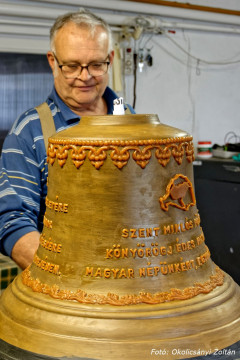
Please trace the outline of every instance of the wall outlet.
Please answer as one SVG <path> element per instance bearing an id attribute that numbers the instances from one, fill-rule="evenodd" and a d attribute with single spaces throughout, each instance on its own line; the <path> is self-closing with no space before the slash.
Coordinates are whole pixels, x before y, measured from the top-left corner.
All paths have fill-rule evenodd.
<path id="1" fill-rule="evenodd" d="M 131 47 L 127 47 L 125 48 L 124 59 L 124 71 L 125 75 L 133 75 L 134 68 L 134 64 L 133 49 Z"/>

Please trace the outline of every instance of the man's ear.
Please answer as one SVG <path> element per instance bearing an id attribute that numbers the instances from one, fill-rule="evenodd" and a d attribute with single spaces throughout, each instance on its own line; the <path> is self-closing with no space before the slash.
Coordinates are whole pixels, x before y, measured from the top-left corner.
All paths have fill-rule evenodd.
<path id="1" fill-rule="evenodd" d="M 114 53 L 114 51 L 112 50 L 109 55 L 109 60 L 111 65 L 113 63 Z"/>
<path id="2" fill-rule="evenodd" d="M 54 71 L 55 63 L 55 59 L 53 54 L 50 50 L 49 52 L 48 50 L 47 55 L 48 62 L 52 70 L 53 71 Z"/>

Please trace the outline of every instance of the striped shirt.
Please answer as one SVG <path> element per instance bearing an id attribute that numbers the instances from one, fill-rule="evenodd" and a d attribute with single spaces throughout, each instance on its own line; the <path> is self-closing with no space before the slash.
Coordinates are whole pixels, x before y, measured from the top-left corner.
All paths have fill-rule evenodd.
<path id="1" fill-rule="evenodd" d="M 32 231 L 37 231 L 41 232 L 43 225 L 43 215 L 45 211 L 45 199 L 47 191 L 47 181 L 48 169 L 46 159 L 46 153 L 41 126 L 38 114 L 35 109 L 30 109 L 20 116 L 15 122 L 4 142 L 0 164 L 0 251 L 4 254 L 10 256 L 14 245 L 20 237 Z M 46 100 L 53 116 L 57 132 L 79 123 L 80 117 L 73 113 L 59 97 L 54 89 Z M 118 96 L 109 88 L 107 88 L 104 95 L 108 108 L 108 114 L 113 114 L 113 100 Z"/>

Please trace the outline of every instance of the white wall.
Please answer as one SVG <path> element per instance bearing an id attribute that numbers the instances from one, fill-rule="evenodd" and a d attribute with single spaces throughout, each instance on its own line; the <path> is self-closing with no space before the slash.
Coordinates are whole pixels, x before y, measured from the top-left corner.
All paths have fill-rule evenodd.
<path id="1" fill-rule="evenodd" d="M 151 51 L 153 58 L 153 67 L 145 66 L 143 72 L 137 74 L 137 88 L 136 111 L 146 113 L 157 113 L 162 122 L 186 130 L 194 136 L 195 143 L 200 140 L 211 140 L 215 143 L 223 144 L 225 135 L 230 131 L 235 131 L 240 137 L 240 36 L 233 34 L 213 33 L 176 30 L 176 34 L 159 35 L 152 37 L 147 46 Z M 126 76 L 126 98 L 132 103 L 133 76 Z M 169 39 L 171 39 L 195 57 L 200 59 L 199 66 L 196 59 L 185 53 L 174 43 Z M 239 61 L 234 64 L 216 64 L 220 63 L 235 61 Z M 201 59 L 214 63 L 206 65 Z"/>

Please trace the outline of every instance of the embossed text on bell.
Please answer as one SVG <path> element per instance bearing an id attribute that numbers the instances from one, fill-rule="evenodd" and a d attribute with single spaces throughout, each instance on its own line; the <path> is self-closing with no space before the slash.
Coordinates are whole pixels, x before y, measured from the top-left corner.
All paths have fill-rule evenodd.
<path id="1" fill-rule="evenodd" d="M 83 116 L 80 124 L 58 133 L 49 139 L 48 154 L 49 178 L 43 229 L 33 263 L 19 275 L 3 294 L 0 303 L 0 331 L 3 359 L 8 359 L 7 352 L 17 349 L 24 354 L 24 359 L 34 359 L 40 354 L 49 359 L 79 359 L 83 358 L 107 360 L 126 358 L 130 360 L 144 360 L 152 358 L 154 349 L 165 351 L 164 360 L 171 359 L 192 358 L 194 351 L 200 349 L 205 354 L 228 347 L 239 340 L 240 291 L 238 285 L 212 261 L 202 227 L 195 196 L 193 178 L 194 151 L 192 137 L 184 131 L 160 123 L 158 115 L 144 115 Z"/>

